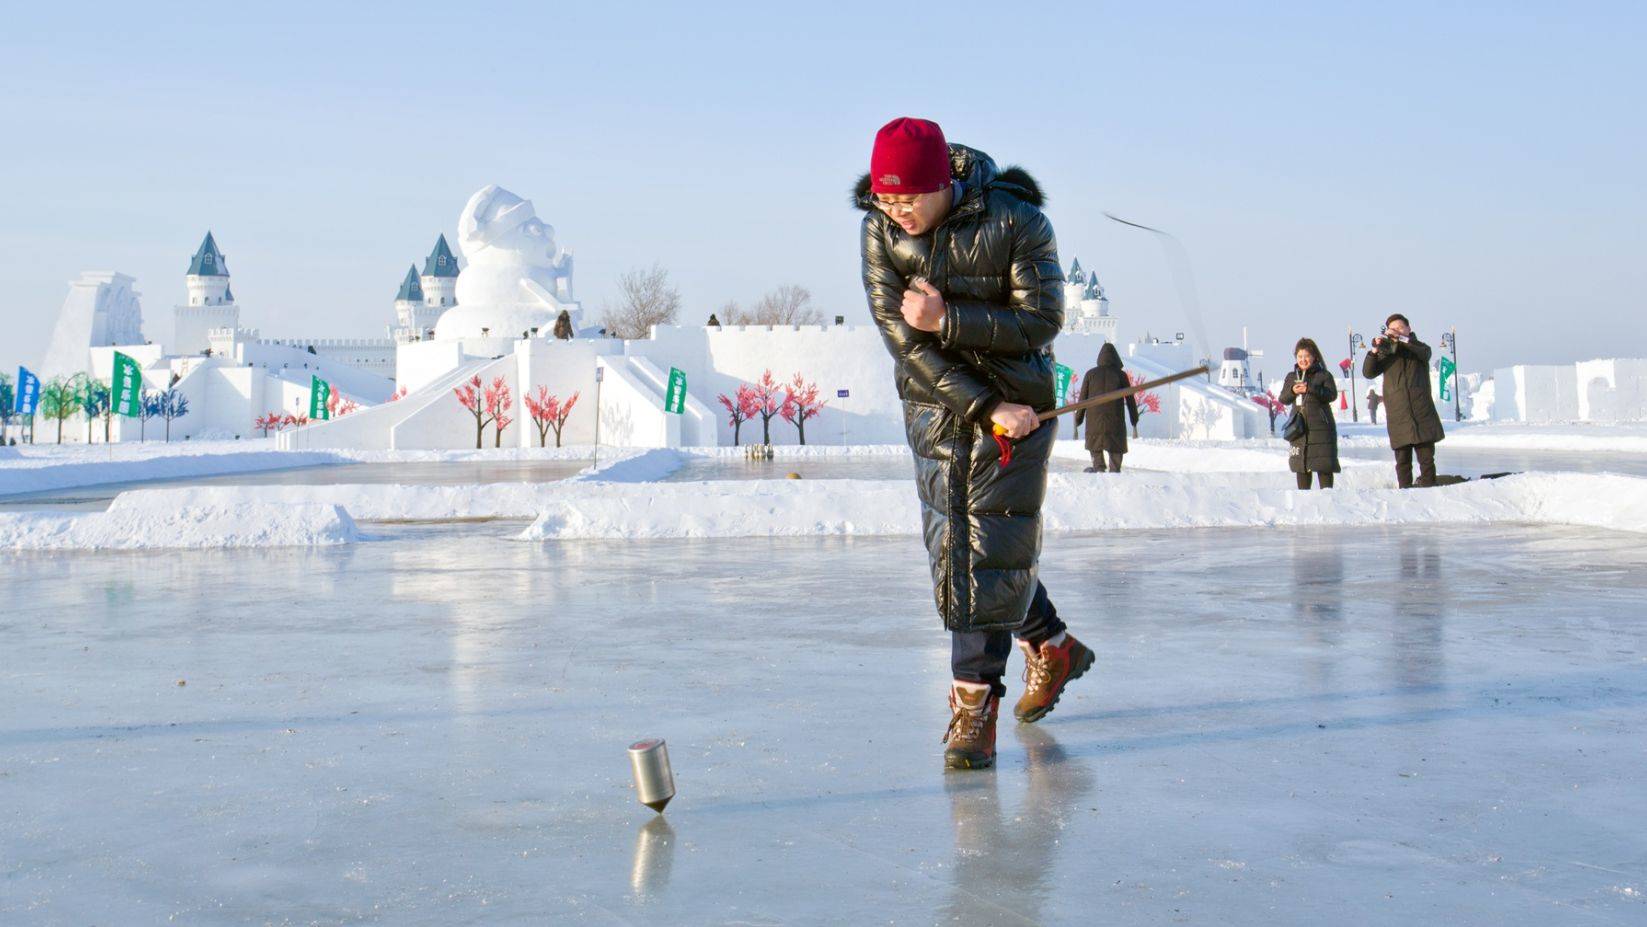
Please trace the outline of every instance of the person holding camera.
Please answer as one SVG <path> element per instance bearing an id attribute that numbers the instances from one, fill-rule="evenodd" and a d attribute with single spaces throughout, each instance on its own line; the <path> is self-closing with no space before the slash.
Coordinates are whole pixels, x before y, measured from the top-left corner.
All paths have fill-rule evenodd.
<path id="1" fill-rule="evenodd" d="M 1429 364 L 1433 350 L 1415 336 L 1406 317 L 1396 312 L 1386 321 L 1383 335 L 1375 338 L 1363 364 L 1363 374 L 1367 379 L 1383 376 L 1382 396 L 1389 441 L 1394 452 L 1398 485 L 1403 489 L 1413 486 L 1413 459 L 1416 454 L 1420 470 L 1417 486 L 1425 487 L 1436 486 L 1435 444 L 1444 438 L 1444 430 L 1431 395 Z"/>
<path id="2" fill-rule="evenodd" d="M 1311 485 L 1311 473 L 1315 474 L 1320 488 L 1332 488 L 1335 475 L 1341 469 L 1338 458 L 1336 424 L 1331 404 L 1338 396 L 1337 384 L 1325 367 L 1318 346 L 1311 338 L 1300 338 L 1295 347 L 1295 369 L 1287 374 L 1281 388 L 1280 399 L 1294 406 L 1289 416 L 1289 423 L 1295 417 L 1303 423 L 1302 433 L 1289 438 L 1290 450 L 1289 467 L 1296 476 L 1298 490 L 1308 490 Z"/>

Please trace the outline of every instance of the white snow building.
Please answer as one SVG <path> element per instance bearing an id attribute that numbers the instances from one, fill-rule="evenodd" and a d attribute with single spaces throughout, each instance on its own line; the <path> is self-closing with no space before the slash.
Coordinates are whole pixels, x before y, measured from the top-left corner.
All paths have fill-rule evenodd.
<path id="1" fill-rule="evenodd" d="M 69 292 L 58 316 L 46 354 L 35 372 L 45 378 L 68 376 L 85 371 L 88 367 L 92 348 L 120 344 L 143 344 L 140 296 L 133 288 L 134 278 L 117 272 L 85 272 L 69 284 Z"/>
<path id="2" fill-rule="evenodd" d="M 1084 276 L 1078 258 L 1073 260 L 1065 281 L 1065 332 L 1098 334 L 1111 343 L 1116 343 L 1117 319 L 1110 314 L 1109 302 L 1105 290 L 1099 281 L 1095 271 Z"/>
<path id="3" fill-rule="evenodd" d="M 627 341 L 589 335 L 573 296 L 570 255 L 556 245 L 552 228 L 538 219 L 529 201 L 491 185 L 470 198 L 459 220 L 459 247 L 466 262 L 456 284 L 457 305 L 441 314 L 432 338 L 404 340 L 397 348 L 396 382 L 410 393 L 397 401 L 281 435 L 281 446 L 422 449 L 474 447 L 474 418 L 454 397 L 454 389 L 477 378 L 485 385 L 500 379 L 510 388 L 513 423 L 502 437 L 507 446 L 535 446 L 538 442 L 524 399 L 541 391 L 560 398 L 581 397 L 562 436 L 567 444 L 594 443 L 597 417 L 601 444 L 638 447 L 730 445 L 734 434 L 718 400 L 770 372 L 782 383 L 798 377 L 817 386 L 827 405 L 805 426 L 808 444 L 901 443 L 906 439 L 889 356 L 876 326 L 655 326 L 647 338 Z M 1142 435 L 1219 438 L 1268 435 L 1268 421 L 1255 404 L 1203 379 L 1160 389 L 1160 412 L 1146 415 L 1139 428 Z M 1115 336 L 1115 322 L 1098 281 L 1072 266 L 1068 285 L 1080 291 L 1080 325 L 1065 330 L 1056 341 L 1055 353 L 1080 376 L 1095 362 L 1100 347 Z M 1128 367 L 1150 379 L 1194 365 L 1184 345 L 1133 345 Z M 671 367 L 686 374 L 688 387 L 682 414 L 663 411 Z M 553 321 L 563 308 L 583 336 L 564 342 L 552 337 Z M 797 443 L 797 429 L 788 422 L 773 420 L 775 443 Z M 744 424 L 743 439 L 759 441 L 759 425 Z M 408 279 L 401 290 L 409 309 L 416 300 Z M 427 272 L 423 278 L 425 302 L 429 299 Z"/>

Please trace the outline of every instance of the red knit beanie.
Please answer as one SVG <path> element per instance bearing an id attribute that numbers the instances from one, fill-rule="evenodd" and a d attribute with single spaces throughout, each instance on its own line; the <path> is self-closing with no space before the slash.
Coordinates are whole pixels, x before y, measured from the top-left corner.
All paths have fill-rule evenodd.
<path id="1" fill-rule="evenodd" d="M 930 193 L 947 188 L 951 181 L 948 147 L 942 130 L 935 122 L 907 117 L 899 117 L 886 124 L 877 133 L 871 158 L 871 192 L 879 194 L 904 195 Z"/>

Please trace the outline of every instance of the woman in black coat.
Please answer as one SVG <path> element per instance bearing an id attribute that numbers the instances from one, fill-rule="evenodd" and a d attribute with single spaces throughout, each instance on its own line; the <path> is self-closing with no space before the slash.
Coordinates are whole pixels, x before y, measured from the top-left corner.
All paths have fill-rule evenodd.
<path id="1" fill-rule="evenodd" d="M 1103 404 L 1088 410 L 1077 410 L 1073 427 L 1079 428 L 1084 420 L 1087 426 L 1086 445 L 1093 462 L 1089 472 L 1120 472 L 1124 454 L 1128 451 L 1127 418 L 1123 418 L 1123 403 L 1118 401 Z M 1120 356 L 1113 344 L 1105 343 L 1100 350 L 1096 365 L 1083 377 L 1079 399 L 1085 400 L 1110 391 L 1128 387 L 1130 382 L 1123 368 Z M 1133 426 L 1137 425 L 1139 416 L 1136 397 L 1128 396 L 1124 402 L 1126 414 Z M 1105 460 L 1106 451 L 1108 455 L 1107 468 Z"/>
<path id="2" fill-rule="evenodd" d="M 1316 474 L 1320 488 L 1332 488 L 1335 474 L 1341 470 L 1338 458 L 1336 424 L 1331 404 L 1339 395 L 1334 380 L 1323 364 L 1319 349 L 1312 339 L 1302 337 L 1295 347 L 1296 367 L 1284 378 L 1279 399 L 1290 404 L 1304 420 L 1305 434 L 1291 443 L 1289 465 L 1297 480 L 1297 489 L 1310 489 L 1311 473 Z"/>

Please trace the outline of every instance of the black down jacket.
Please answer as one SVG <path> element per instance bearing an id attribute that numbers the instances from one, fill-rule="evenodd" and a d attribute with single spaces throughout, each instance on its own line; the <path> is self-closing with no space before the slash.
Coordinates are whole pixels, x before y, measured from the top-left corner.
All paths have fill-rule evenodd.
<path id="1" fill-rule="evenodd" d="M 961 199 L 935 229 L 912 237 L 874 205 L 866 174 L 854 190 L 854 203 L 867 212 L 862 224 L 862 274 L 870 309 L 895 363 L 896 388 L 903 402 L 907 437 L 916 459 L 917 484 L 937 606 L 946 628 L 961 631 L 1011 629 L 1021 625 L 1038 584 L 1037 565 L 1041 539 L 1041 509 L 1056 423 L 1047 423 L 1015 446 L 1011 464 L 1000 468 L 988 416 L 1001 401 L 1022 403 L 1041 411 L 1054 407 L 1055 391 L 1051 345 L 1063 324 L 1063 281 L 1052 227 L 1039 208 L 1043 197 L 1034 179 L 1018 168 L 999 171 L 987 154 L 959 145 L 950 145 L 952 177 L 962 184 Z M 904 323 L 901 299 L 911 277 L 924 276 L 942 295 L 948 308 L 940 332 L 924 333 Z"/>
<path id="2" fill-rule="evenodd" d="M 1075 426 L 1079 427 L 1084 420 L 1087 427 L 1085 443 L 1089 452 L 1106 451 L 1113 454 L 1125 454 L 1128 450 L 1127 428 L 1129 423 L 1135 426 L 1139 419 L 1136 396 L 1128 396 L 1125 400 L 1105 403 L 1090 409 L 1078 410 L 1075 414 Z M 1123 369 L 1121 358 L 1113 344 L 1105 343 L 1100 350 L 1096 366 L 1089 370 L 1082 380 L 1079 399 L 1084 400 L 1113 390 L 1125 388 L 1131 385 Z"/>
<path id="3" fill-rule="evenodd" d="M 1412 445 L 1438 442 L 1444 438 L 1444 430 L 1430 393 L 1430 376 L 1429 363 L 1432 353 L 1431 347 L 1412 336 L 1406 343 L 1391 339 L 1384 342 L 1384 349 L 1369 352 L 1364 359 L 1363 374 L 1369 379 L 1383 375 L 1383 402 L 1385 419 L 1391 447 L 1395 449 Z"/>
<path id="4" fill-rule="evenodd" d="M 1302 406 L 1298 405 L 1299 396 L 1294 395 L 1293 388 L 1300 378 L 1296 367 L 1286 375 L 1278 397 L 1292 408 L 1298 408 L 1304 418 L 1306 430 L 1304 437 L 1290 444 L 1289 466 L 1292 472 L 1337 473 L 1341 470 L 1338 458 L 1336 424 L 1331 404 L 1339 395 L 1332 375 L 1319 364 L 1314 364 L 1303 375 L 1307 390 L 1302 396 Z"/>

